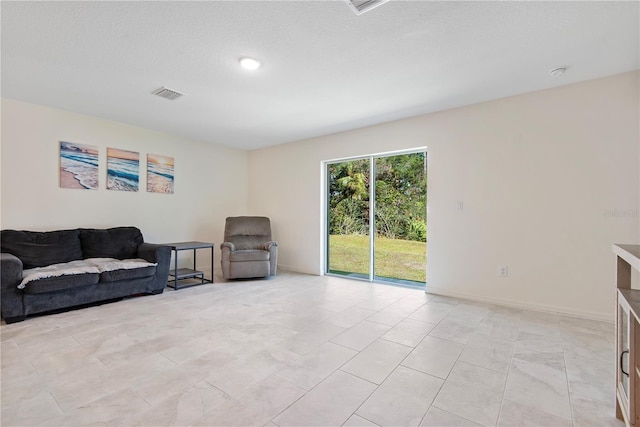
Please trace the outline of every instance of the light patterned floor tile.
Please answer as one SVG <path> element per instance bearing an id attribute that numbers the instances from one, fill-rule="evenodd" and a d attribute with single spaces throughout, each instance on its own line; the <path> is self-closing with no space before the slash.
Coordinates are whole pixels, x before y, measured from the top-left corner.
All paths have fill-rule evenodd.
<path id="1" fill-rule="evenodd" d="M 462 353 L 459 360 L 501 372 L 508 372 L 510 365 L 514 344 L 513 342 L 491 337 L 482 333 L 475 333 L 469 340 Z"/>
<path id="2" fill-rule="evenodd" d="M 381 384 L 385 379 L 413 349 L 413 348 L 382 339 L 378 339 L 348 362 L 340 369 L 347 372 L 376 384 Z"/>
<path id="3" fill-rule="evenodd" d="M 625 427 L 625 423 L 615 417 L 615 403 L 612 396 L 611 402 L 604 402 L 596 400 L 584 399 L 572 399 L 573 407 L 574 426 L 579 427 Z"/>
<path id="4" fill-rule="evenodd" d="M 194 423 L 195 426 L 263 426 L 305 394 L 304 390 L 275 376 L 272 376 L 248 389 L 236 398 L 232 398 L 221 404 Z"/>
<path id="5" fill-rule="evenodd" d="M 305 355 L 314 350 L 334 337 L 345 331 L 347 329 L 321 321 L 285 340 L 280 343 L 282 346 L 302 355 Z"/>
<path id="6" fill-rule="evenodd" d="M 378 426 L 378 425 L 363 418 L 357 415 L 353 415 L 341 426 L 344 427 L 374 427 Z"/>
<path id="7" fill-rule="evenodd" d="M 566 372 L 564 368 L 564 359 L 562 353 L 544 353 L 539 355 L 520 355 L 513 359 L 508 378 L 504 398 L 509 401 L 522 404 L 559 417 L 567 419 L 571 419 L 571 410 Z"/>
<path id="8" fill-rule="evenodd" d="M 369 316 L 366 320 L 373 322 L 378 323 L 389 326 L 394 326 L 401 322 L 401 321 L 405 319 L 406 315 L 402 313 L 390 308 L 385 309 L 381 310 L 371 316 Z"/>
<path id="9" fill-rule="evenodd" d="M 42 391 L 28 398 L 20 400 L 9 407 L 5 405 L 3 399 L 3 406 L 1 414 L 1 424 L 4 426 L 27 426 L 40 424 L 49 420 L 59 418 L 63 413 L 50 393 L 45 391 Z"/>
<path id="10" fill-rule="evenodd" d="M 515 426 L 530 427 L 572 427 L 573 423 L 569 420 L 546 413 L 533 408 L 506 400 L 503 400 L 498 426 L 511 427 Z"/>
<path id="11" fill-rule="evenodd" d="M 189 425 L 211 411 L 218 406 L 232 398 L 225 394 L 220 390 L 205 381 L 200 382 L 190 386 L 178 393 L 167 397 L 162 401 L 151 407 L 146 411 L 138 414 L 127 423 L 136 426 L 146 426 L 150 427 L 163 425 L 182 426 Z"/>
<path id="12" fill-rule="evenodd" d="M 611 390 L 615 390 L 615 375 L 616 365 L 609 361 L 605 362 L 599 359 L 586 358 L 567 351 L 565 355 L 566 371 L 569 384 L 570 397 L 573 399 L 577 398 L 591 400 L 599 400 L 605 402 L 610 402 L 612 395 Z"/>
<path id="13" fill-rule="evenodd" d="M 403 365 L 443 379 L 447 378 L 450 372 L 464 348 L 463 344 L 438 338 L 427 336 L 412 352 L 402 363 Z"/>
<path id="14" fill-rule="evenodd" d="M 310 390 L 358 353 L 356 351 L 329 342 L 324 344 L 313 352 L 277 371 L 275 374 L 280 377 L 306 390 Z"/>
<path id="15" fill-rule="evenodd" d="M 435 324 L 423 322 L 411 319 L 404 319 L 383 335 L 384 339 L 405 345 L 413 347 L 417 346 L 432 329 L 436 326 Z"/>
<path id="16" fill-rule="evenodd" d="M 432 405 L 419 427 L 480 427 L 481 425 L 446 411 L 440 409 Z"/>
<path id="17" fill-rule="evenodd" d="M 561 336 L 549 336 L 520 331 L 514 346 L 514 355 L 550 353 L 559 353 L 563 352 Z"/>
<path id="18" fill-rule="evenodd" d="M 206 380 L 218 388 L 231 396 L 235 396 L 247 388 L 265 379 L 275 372 L 285 367 L 290 363 L 302 357 L 298 354 L 288 350 L 273 347 L 268 349 L 247 357 L 237 359 L 231 362 L 215 368 L 208 373 L 203 375 Z"/>
<path id="19" fill-rule="evenodd" d="M 427 304 L 414 311 L 409 317 L 411 319 L 420 321 L 428 323 L 436 324 L 446 317 L 449 312 L 451 311 L 451 307 L 447 305 L 446 306 L 427 303 Z"/>
<path id="20" fill-rule="evenodd" d="M 290 426 L 341 426 L 377 387 L 373 384 L 341 371 L 337 371 L 324 381 L 297 401 L 290 407 L 272 421 L 281 427 Z"/>
<path id="21" fill-rule="evenodd" d="M 330 342 L 350 348 L 357 351 L 360 351 L 364 349 L 390 329 L 390 326 L 380 324 L 364 320 L 337 336 L 331 339 Z"/>
<path id="22" fill-rule="evenodd" d="M 333 325 L 345 328 L 350 328 L 368 317 L 374 315 L 377 311 L 356 307 L 350 307 L 330 317 L 325 319 L 324 321 Z"/>
<path id="23" fill-rule="evenodd" d="M 440 322 L 429 334 L 430 336 L 457 342 L 462 344 L 466 344 L 477 328 L 477 322 L 469 321 L 456 318 L 449 318 L 448 316 Z"/>
<path id="24" fill-rule="evenodd" d="M 64 420 L 60 420 L 60 425 L 122 425 L 131 424 L 131 420 L 139 414 L 144 412 L 150 408 L 149 404 L 130 390 L 125 390 L 116 392 L 92 402 L 83 405 L 69 411 L 65 411 L 65 415 Z"/>
<path id="25" fill-rule="evenodd" d="M 346 425 L 410 424 L 435 425 L 562 425 L 623 427 L 614 414 L 614 331 L 611 323 L 479 303 L 428 294 L 420 290 L 366 283 L 335 277 L 308 276 L 283 271 L 274 279 L 223 282 L 46 316 L 33 317 L 17 324 L 0 326 L 1 425 L 15 425 L 250 425 L 276 427 L 278 416 L 290 423 Z M 430 408 L 431 390 L 445 381 Z M 422 379 L 434 386 L 425 388 Z M 503 369 L 508 360 L 509 372 Z"/>
<path id="26" fill-rule="evenodd" d="M 436 407 L 483 425 L 495 425 L 498 419 L 506 380 L 506 374 L 462 362 L 458 362 L 443 386 L 434 403 Z"/>
<path id="27" fill-rule="evenodd" d="M 440 389 L 443 383 L 441 379 L 401 366 L 394 371 L 357 411 L 356 414 L 381 426 L 418 426 Z"/>

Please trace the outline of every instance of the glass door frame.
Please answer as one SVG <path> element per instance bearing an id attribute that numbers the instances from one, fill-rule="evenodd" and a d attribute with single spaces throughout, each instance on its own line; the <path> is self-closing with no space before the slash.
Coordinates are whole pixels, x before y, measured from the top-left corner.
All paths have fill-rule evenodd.
<path id="1" fill-rule="evenodd" d="M 396 282 L 392 280 L 386 280 L 376 279 L 375 272 L 375 227 L 376 189 L 375 178 L 376 176 L 375 159 L 380 158 L 420 153 L 424 153 L 428 165 L 428 151 L 426 146 L 411 149 L 373 154 L 358 156 L 348 157 L 323 161 L 321 165 L 322 171 L 322 197 L 321 208 L 323 212 L 322 220 L 323 246 L 321 253 L 323 258 L 322 267 L 323 265 L 322 274 L 331 276 L 342 277 L 346 276 L 330 272 L 329 265 L 330 260 L 329 249 L 329 213 L 330 199 L 329 189 L 330 185 L 329 181 L 330 177 L 328 171 L 329 165 L 339 163 L 358 160 L 369 160 L 369 175 L 370 179 L 369 190 L 369 278 L 348 277 L 350 279 L 403 286 L 411 286 L 406 284 Z M 429 169 L 427 165 L 426 174 Z"/>

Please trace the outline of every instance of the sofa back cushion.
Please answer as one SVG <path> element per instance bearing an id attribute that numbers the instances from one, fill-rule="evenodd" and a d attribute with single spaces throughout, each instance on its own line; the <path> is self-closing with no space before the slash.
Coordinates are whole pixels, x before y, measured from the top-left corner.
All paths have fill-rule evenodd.
<path id="1" fill-rule="evenodd" d="M 83 255 L 78 230 L 64 230 L 45 232 L 24 231 L 12 230 L 2 230 L 0 233 L 0 241 L 1 251 L 15 255 L 22 261 L 24 269 L 40 267 L 82 259 Z"/>
<path id="2" fill-rule="evenodd" d="M 84 258 L 108 258 L 125 259 L 136 258 L 138 246 L 144 242 L 143 237 L 140 230 L 135 227 L 118 227 L 107 229 L 80 229 L 80 240 L 82 248 L 82 253 Z"/>

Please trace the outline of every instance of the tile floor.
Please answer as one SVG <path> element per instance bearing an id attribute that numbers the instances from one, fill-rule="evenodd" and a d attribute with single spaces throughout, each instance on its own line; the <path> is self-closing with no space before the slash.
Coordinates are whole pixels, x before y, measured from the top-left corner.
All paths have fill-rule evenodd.
<path id="1" fill-rule="evenodd" d="M 614 416 L 614 333 L 612 324 L 428 295 L 422 291 L 334 278 L 284 273 L 273 279 L 204 285 L 60 314 L 31 318 L 24 322 L 1 326 L 1 425 L 10 426 L 141 425 L 250 426 L 623 426 Z"/>

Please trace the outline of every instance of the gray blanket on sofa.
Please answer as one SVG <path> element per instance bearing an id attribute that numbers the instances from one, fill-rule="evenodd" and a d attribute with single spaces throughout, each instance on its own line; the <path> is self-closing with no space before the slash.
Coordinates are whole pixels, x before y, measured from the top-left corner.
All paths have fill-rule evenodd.
<path id="1" fill-rule="evenodd" d="M 155 263 L 151 263 L 141 258 L 120 260 L 112 258 L 87 258 L 89 259 L 80 260 L 23 270 L 23 277 L 21 282 L 18 286 L 18 289 L 24 289 L 26 285 L 30 282 L 45 278 L 58 277 L 68 275 L 72 275 L 90 273 L 99 273 L 118 270 L 139 268 L 158 265 Z"/>

